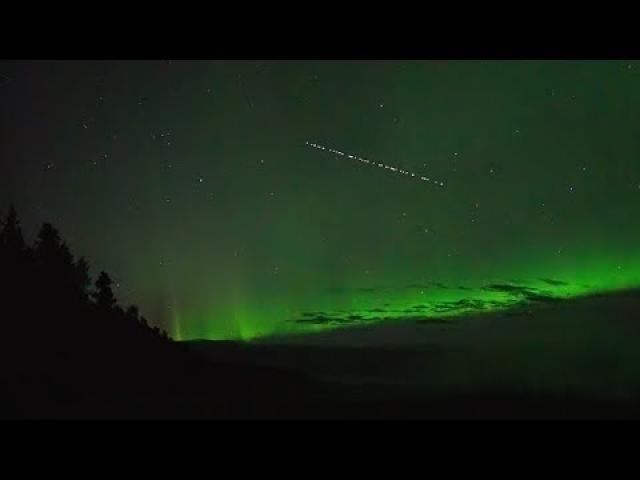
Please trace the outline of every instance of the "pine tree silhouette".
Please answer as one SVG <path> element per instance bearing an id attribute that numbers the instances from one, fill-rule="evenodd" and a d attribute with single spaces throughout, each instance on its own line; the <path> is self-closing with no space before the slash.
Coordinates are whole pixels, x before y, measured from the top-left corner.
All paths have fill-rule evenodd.
<path id="1" fill-rule="evenodd" d="M 3 315 L 7 318 L 20 314 L 29 301 L 28 289 L 31 283 L 31 278 L 30 250 L 26 247 L 19 220 L 15 208 L 11 205 L 5 219 L 0 221 L 0 294 L 4 296 L 1 306 Z M 18 322 L 5 322 L 4 328 L 10 328 L 15 329 L 21 326 Z M 10 332 L 5 329 L 4 334 L 10 336 Z"/>
<path id="2" fill-rule="evenodd" d="M 11 205 L 6 218 L 2 223 L 2 229 L 0 232 L 0 247 L 5 256 L 9 257 L 13 255 L 21 255 L 25 250 L 25 243 L 16 211 L 13 205 Z"/>
<path id="3" fill-rule="evenodd" d="M 43 224 L 38 234 L 35 245 L 35 251 L 41 258 L 48 259 L 54 257 L 58 252 L 62 244 L 59 232 L 49 223 L 43 223 Z"/>
<path id="4" fill-rule="evenodd" d="M 77 304 L 82 297 L 81 291 L 83 286 L 77 282 L 82 281 L 82 264 L 78 267 L 67 245 L 62 242 L 59 232 L 49 223 L 44 223 L 39 232 L 35 243 L 34 252 L 35 265 L 37 274 L 35 280 L 44 300 L 54 307 L 71 306 L 67 304 L 73 303 Z"/>
<path id="5" fill-rule="evenodd" d="M 127 309 L 125 313 L 125 318 L 129 321 L 135 323 L 139 323 L 139 313 L 138 308 L 134 305 L 130 305 Z"/>
<path id="6" fill-rule="evenodd" d="M 74 292 L 79 300 L 86 303 L 88 300 L 88 291 L 91 283 L 91 279 L 89 273 L 89 265 L 87 261 L 83 256 L 76 261 L 74 268 Z"/>
<path id="7" fill-rule="evenodd" d="M 112 288 L 113 281 L 106 272 L 102 271 L 95 283 L 96 290 L 93 294 L 97 307 L 101 310 L 107 312 L 112 310 L 116 304 L 116 300 Z"/>

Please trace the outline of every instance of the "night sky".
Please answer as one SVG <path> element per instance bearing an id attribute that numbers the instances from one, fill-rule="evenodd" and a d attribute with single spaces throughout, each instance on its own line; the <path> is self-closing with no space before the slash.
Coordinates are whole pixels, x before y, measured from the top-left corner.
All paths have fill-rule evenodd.
<path id="1" fill-rule="evenodd" d="M 0 209 L 15 203 L 29 240 L 44 220 L 55 224 L 75 254 L 88 257 L 94 275 L 104 269 L 114 277 L 121 304 L 136 303 L 151 322 L 167 328 L 174 338 L 248 339 L 289 332 L 318 330 L 387 320 L 447 318 L 460 313 L 498 309 L 540 298 L 562 297 L 640 285 L 640 62 L 621 61 L 61 61 L 0 63 Z"/>

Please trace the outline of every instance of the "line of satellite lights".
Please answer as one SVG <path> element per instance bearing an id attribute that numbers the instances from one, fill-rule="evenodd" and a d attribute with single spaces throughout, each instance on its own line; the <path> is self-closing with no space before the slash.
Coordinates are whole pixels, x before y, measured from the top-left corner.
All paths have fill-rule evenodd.
<path id="1" fill-rule="evenodd" d="M 414 173 L 395 167 L 381 163 L 379 163 L 357 156 L 346 153 L 332 148 L 326 147 L 306 141 L 305 144 L 313 148 L 328 152 L 342 156 L 345 156 L 351 159 L 382 168 L 419 179 L 423 181 L 430 182 L 438 186 L 444 187 L 444 182 L 438 181 L 425 176 L 420 176 Z"/>

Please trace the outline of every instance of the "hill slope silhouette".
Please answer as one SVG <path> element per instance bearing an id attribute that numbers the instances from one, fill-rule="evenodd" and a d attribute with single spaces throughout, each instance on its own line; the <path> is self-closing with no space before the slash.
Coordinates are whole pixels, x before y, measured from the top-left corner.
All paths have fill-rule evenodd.
<path id="1" fill-rule="evenodd" d="M 104 270 L 92 281 L 87 260 L 75 257 L 53 225 L 44 223 L 32 245 L 25 242 L 16 210 L 12 206 L 0 225 L 0 381 L 4 387 L 0 396 L 0 418 L 6 419 L 281 418 L 613 418 L 640 417 L 638 392 L 631 390 L 621 403 L 609 395 L 585 395 L 577 391 L 555 393 L 526 391 L 509 384 L 491 386 L 491 382 L 473 383 L 465 380 L 469 366 L 487 365 L 486 376 L 505 371 L 493 367 L 512 364 L 524 350 L 510 339 L 524 338 L 532 331 L 558 339 L 549 326 L 574 324 L 573 333 L 585 316 L 596 316 L 601 327 L 590 331 L 601 338 L 614 331 L 629 344 L 633 341 L 640 298 L 638 292 L 564 304 L 525 322 L 491 323 L 508 342 L 490 343 L 495 336 L 481 324 L 464 335 L 464 340 L 481 346 L 483 351 L 472 354 L 464 349 L 447 347 L 448 333 L 443 331 L 437 349 L 368 348 L 313 348 L 309 345 L 241 344 L 230 342 L 174 342 L 164 331 L 148 322 L 133 305 L 122 309 L 113 291 L 111 278 Z M 563 351 L 550 358 L 554 370 L 578 357 Z M 610 376 L 609 372 L 618 372 L 617 364 L 599 365 L 580 370 Z M 404 371 L 420 376 L 421 385 L 400 382 L 390 385 L 386 378 L 402 379 Z M 518 374 L 539 365 L 525 354 Z M 610 359 L 637 363 L 637 356 L 620 357 L 612 345 Z M 460 379 L 455 388 L 432 388 L 443 378 L 450 382 Z M 367 332 L 347 331 L 328 334 L 345 339 Z M 504 353 L 498 345 L 517 345 Z M 611 319 L 617 319 L 618 330 L 609 328 Z M 370 379 L 366 382 L 349 380 L 365 375 Z M 545 354 L 536 347 L 536 359 Z M 434 330 L 426 336 L 435 341 Z M 537 344 L 550 344 L 540 337 Z"/>
<path id="2" fill-rule="evenodd" d="M 124 309 L 117 304 L 109 275 L 102 271 L 92 286 L 88 262 L 83 258 L 75 258 L 55 228 L 49 223 L 43 224 L 33 245 L 26 245 L 15 208 L 10 207 L 0 229 L 0 304 L 2 311 L 2 334 L 0 338 L 0 380 L 5 387 L 0 399 L 0 418 L 155 418 L 216 417 L 264 415 L 264 403 L 256 401 L 256 395 L 265 396 L 279 392 L 278 385 L 299 387 L 306 381 L 275 369 L 213 364 L 198 357 L 157 327 L 152 327 L 134 305 Z M 253 404 L 261 412 L 254 412 Z"/>

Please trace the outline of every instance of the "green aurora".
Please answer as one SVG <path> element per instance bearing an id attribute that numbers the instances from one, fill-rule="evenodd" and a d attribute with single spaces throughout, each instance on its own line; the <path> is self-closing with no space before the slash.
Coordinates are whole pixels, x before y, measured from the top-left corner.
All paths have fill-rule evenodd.
<path id="1" fill-rule="evenodd" d="M 14 160 L 0 166 L 0 205 L 15 202 L 31 237 L 40 221 L 54 221 L 74 251 L 87 256 L 95 270 L 106 269 L 118 280 L 121 303 L 136 303 L 150 320 L 168 328 L 176 339 L 252 339 L 274 335 L 358 326 L 377 321 L 434 320 L 640 286 L 640 135 L 640 62 L 616 61 L 276 61 L 3 62 L 1 74 L 12 80 L 0 86 L 4 134 L 1 155 Z M 308 140 L 444 180 L 445 188 L 437 188 L 304 146 Z"/>
<path id="2" fill-rule="evenodd" d="M 225 326 L 211 319 L 208 312 L 216 311 L 215 307 L 194 312 L 188 317 L 178 307 L 172 323 L 175 337 L 183 340 L 200 339 L 235 339 L 250 340 L 275 334 L 282 335 L 369 324 L 378 321 L 430 321 L 477 313 L 520 308 L 530 303 L 569 299 L 586 295 L 623 290 L 640 286 L 640 260 L 637 255 L 632 258 L 625 257 L 607 258 L 577 265 L 560 265 L 552 261 L 553 268 L 544 268 L 541 262 L 532 267 L 525 264 L 512 270 L 532 281 L 510 281 L 498 285 L 529 289 L 544 293 L 540 300 L 530 298 L 498 289 L 492 290 L 485 285 L 452 287 L 437 283 L 410 286 L 403 288 L 355 288 L 341 292 L 327 292 L 322 295 L 310 296 L 306 303 L 267 301 L 255 306 L 241 299 L 229 306 L 223 315 L 215 312 L 216 318 L 226 318 L 230 320 Z M 553 278 L 535 277 L 551 271 L 555 273 Z M 316 309 L 320 312 L 303 312 L 304 307 Z"/>

